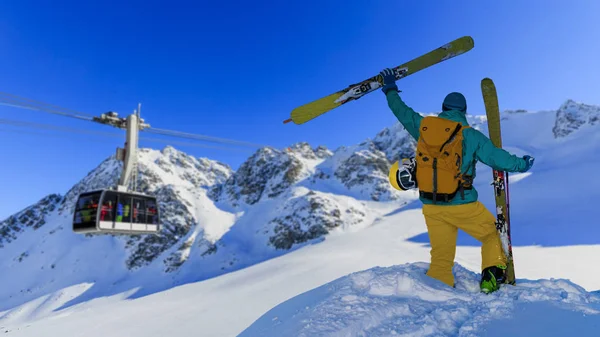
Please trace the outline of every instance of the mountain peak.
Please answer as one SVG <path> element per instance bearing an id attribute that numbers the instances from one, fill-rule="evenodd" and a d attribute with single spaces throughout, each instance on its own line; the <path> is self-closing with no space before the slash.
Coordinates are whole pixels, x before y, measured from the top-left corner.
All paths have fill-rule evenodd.
<path id="1" fill-rule="evenodd" d="M 321 145 L 316 148 L 312 148 L 309 143 L 305 142 L 299 142 L 290 146 L 289 149 L 291 152 L 299 155 L 306 159 L 316 160 L 317 159 L 325 159 L 330 157 L 334 154 L 326 147 Z"/>
<path id="2" fill-rule="evenodd" d="M 278 196 L 293 184 L 299 180 L 301 176 L 308 174 L 307 170 L 306 159 L 317 159 L 315 153 L 307 143 L 297 143 L 286 151 L 282 151 L 268 147 L 264 147 L 256 151 L 249 159 L 244 162 L 236 172 L 229 177 L 225 183 L 219 186 L 211 193 L 211 197 L 216 200 L 229 200 L 235 207 L 242 200 L 249 205 L 255 204 L 265 196 L 271 198 Z"/>
<path id="3" fill-rule="evenodd" d="M 556 122 L 553 131 L 555 138 L 562 138 L 567 136 L 583 127 L 597 125 L 600 121 L 600 106 L 586 104 L 578 102 L 572 99 L 568 99 L 559 108 L 556 115 Z"/>
<path id="4" fill-rule="evenodd" d="M 569 98 L 570 99 L 565 100 L 565 102 L 561 105 L 559 109 L 565 109 L 568 107 L 573 106 L 584 105 L 586 104 L 581 103 Z"/>
<path id="5" fill-rule="evenodd" d="M 166 145 L 161 151 L 162 154 L 168 155 L 170 154 L 180 152 L 174 148 L 174 147 L 170 145 Z M 142 150 L 141 148 L 140 150 Z"/>

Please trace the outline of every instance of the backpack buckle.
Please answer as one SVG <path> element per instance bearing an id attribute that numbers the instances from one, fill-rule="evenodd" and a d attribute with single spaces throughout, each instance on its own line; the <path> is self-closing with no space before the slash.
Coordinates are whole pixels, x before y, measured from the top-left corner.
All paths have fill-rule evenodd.
<path id="1" fill-rule="evenodd" d="M 462 186 L 463 186 L 468 189 L 469 189 L 472 187 L 474 180 L 473 176 L 471 175 L 463 175 L 463 179 Z"/>

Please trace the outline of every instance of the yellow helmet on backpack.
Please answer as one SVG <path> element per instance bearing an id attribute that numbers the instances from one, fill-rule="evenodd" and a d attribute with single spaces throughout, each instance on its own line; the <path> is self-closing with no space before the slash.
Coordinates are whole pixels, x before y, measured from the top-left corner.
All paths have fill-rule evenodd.
<path id="1" fill-rule="evenodd" d="M 389 171 L 389 176 L 388 176 L 390 183 L 395 189 L 405 191 L 417 188 L 418 186 L 416 178 L 416 163 L 414 158 L 406 158 L 402 160 L 402 166 L 399 162 L 395 162 L 392 166 Z"/>

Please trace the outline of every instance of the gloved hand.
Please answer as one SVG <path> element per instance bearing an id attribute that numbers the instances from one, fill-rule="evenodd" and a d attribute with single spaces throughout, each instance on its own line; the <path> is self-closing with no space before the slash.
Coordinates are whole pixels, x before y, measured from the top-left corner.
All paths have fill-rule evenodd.
<path id="1" fill-rule="evenodd" d="M 389 68 L 383 69 L 380 73 L 383 79 L 383 86 L 381 90 L 385 93 L 386 95 L 388 91 L 393 90 L 399 91 L 397 85 L 395 84 L 396 80 L 396 78 L 395 71 Z"/>
<path id="2" fill-rule="evenodd" d="M 526 162 L 526 166 L 523 172 L 527 172 L 533 165 L 535 159 L 532 157 L 528 155 L 526 155 L 522 157 Z"/>

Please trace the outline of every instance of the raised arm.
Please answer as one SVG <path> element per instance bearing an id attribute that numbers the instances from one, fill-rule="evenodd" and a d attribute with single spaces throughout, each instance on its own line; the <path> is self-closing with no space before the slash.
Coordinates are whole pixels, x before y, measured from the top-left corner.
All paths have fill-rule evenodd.
<path id="1" fill-rule="evenodd" d="M 416 113 L 413 109 L 406 105 L 400 97 L 398 93 L 398 88 L 395 83 L 396 79 L 392 69 L 386 69 L 379 73 L 383 76 L 384 84 L 382 90 L 386 96 L 389 108 L 391 109 L 393 113 L 399 121 L 406 129 L 415 140 L 418 140 L 420 123 L 423 118 L 420 114 Z"/>

